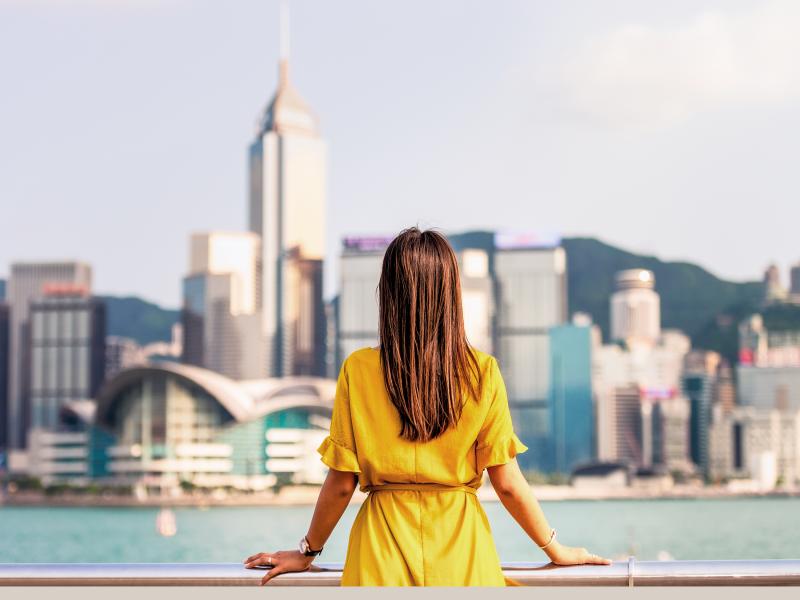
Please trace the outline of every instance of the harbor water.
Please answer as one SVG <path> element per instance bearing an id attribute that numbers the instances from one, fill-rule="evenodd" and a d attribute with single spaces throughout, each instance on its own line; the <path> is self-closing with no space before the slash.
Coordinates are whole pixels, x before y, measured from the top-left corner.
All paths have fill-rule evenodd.
<path id="1" fill-rule="evenodd" d="M 162 535 L 157 528 L 159 508 L 79 507 L 0 507 L 0 562 L 237 562 L 254 552 L 296 548 L 298 540 L 306 531 L 314 507 L 300 506 L 173 508 L 175 535 Z M 719 499 L 578 500 L 542 502 L 543 509 L 563 544 L 587 546 L 591 551 L 617 559 L 633 554 L 640 560 L 765 559 L 800 558 L 800 498 L 727 498 Z M 483 502 L 502 561 L 545 561 L 545 555 L 529 540 L 499 502 Z M 344 562 L 349 529 L 359 507 L 351 504 L 327 544 L 319 562 Z"/>

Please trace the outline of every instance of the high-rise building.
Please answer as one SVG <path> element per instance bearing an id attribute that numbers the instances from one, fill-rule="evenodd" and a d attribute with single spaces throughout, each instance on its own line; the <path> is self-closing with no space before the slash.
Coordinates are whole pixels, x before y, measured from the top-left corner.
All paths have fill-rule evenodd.
<path id="1" fill-rule="evenodd" d="M 790 300 L 794 303 L 800 303 L 800 262 L 791 266 L 790 271 L 790 288 L 789 292 L 790 296 Z"/>
<path id="2" fill-rule="evenodd" d="M 493 334 L 493 326 L 495 313 L 494 300 L 494 284 L 489 271 L 489 254 L 485 249 L 475 248 L 467 248 L 457 253 L 460 275 L 462 303 L 462 311 L 466 336 L 470 344 L 489 354 L 494 353 Z"/>
<path id="3" fill-rule="evenodd" d="M 30 415 L 30 409 L 27 383 L 30 379 L 30 342 L 29 311 L 30 303 L 42 298 L 44 287 L 49 284 L 73 284 L 81 286 L 90 292 L 92 276 L 90 265 L 78 262 L 50 262 L 48 263 L 15 263 L 11 265 L 11 272 L 8 283 L 7 298 L 10 311 L 10 329 L 8 387 L 8 407 L 5 422 L 7 429 L 7 446 L 12 449 L 24 449 Z"/>
<path id="4" fill-rule="evenodd" d="M 8 305 L 0 300 L 0 417 L 2 417 L 2 425 L 0 425 L 0 449 L 5 449 L 7 444 L 7 428 L 5 425 L 5 419 L 8 412 L 8 378 L 9 356 L 10 315 Z"/>
<path id="5" fill-rule="evenodd" d="M 6 297 L 6 280 L 4 279 L 0 279 L 0 302 L 1 302 L 5 301 Z"/>
<path id="6" fill-rule="evenodd" d="M 31 302 L 29 315 L 30 343 L 30 379 L 26 384 L 30 406 L 30 430 L 37 429 L 56 430 L 59 425 L 61 410 L 68 402 L 93 398 L 105 376 L 105 344 L 106 318 L 105 303 L 89 296 L 85 287 L 69 284 L 57 284 L 52 287 L 45 287 L 43 297 Z"/>
<path id="7" fill-rule="evenodd" d="M 336 335 L 336 372 L 343 360 L 353 351 L 368 346 L 376 346 L 379 342 L 379 308 L 378 289 L 384 252 L 392 240 L 391 236 L 353 236 L 344 238 L 340 262 L 340 282 L 337 306 Z"/>
<path id="8" fill-rule="evenodd" d="M 739 326 L 739 363 L 746 366 L 750 365 L 758 367 L 800 367 L 800 328 L 788 327 L 780 328 L 774 327 L 767 329 L 762 314 L 753 314 L 741 322 Z"/>
<path id="9" fill-rule="evenodd" d="M 591 326 L 587 324 L 579 325 L 574 323 L 550 328 L 550 380 L 549 407 L 551 427 L 553 470 L 557 472 L 568 473 L 581 464 L 590 462 L 595 456 L 594 422 L 592 389 Z"/>
<path id="10" fill-rule="evenodd" d="M 641 393 L 639 387 L 633 384 L 615 386 L 606 411 L 609 417 L 611 433 L 608 442 L 611 446 L 611 452 L 599 458 L 606 459 L 612 455 L 614 460 L 623 461 L 629 464 L 642 465 L 646 463 L 643 447 L 646 443 L 643 439 Z"/>
<path id="11" fill-rule="evenodd" d="M 684 357 L 691 347 L 688 337 L 678 332 L 666 330 L 655 346 L 637 345 L 624 349 L 615 344 L 601 345 L 593 348 L 593 389 L 597 419 L 598 458 L 606 461 L 625 460 L 638 464 L 644 464 L 652 447 L 652 439 L 643 439 L 641 426 L 631 415 L 631 399 L 635 394 L 640 402 L 647 399 L 669 399 L 680 395 Z M 649 435 L 645 429 L 644 434 Z"/>
<path id="12" fill-rule="evenodd" d="M 689 431 L 691 460 L 706 475 L 709 471 L 709 443 L 708 438 L 712 415 L 712 408 L 721 358 L 716 352 L 704 351 L 693 351 L 687 355 L 685 362 L 685 370 L 683 378 L 683 391 L 690 403 L 690 416 Z"/>
<path id="13" fill-rule="evenodd" d="M 749 365 L 739 365 L 736 370 L 737 376 L 738 404 L 742 406 L 752 406 L 766 409 L 789 410 L 800 410 L 800 367 L 793 366 L 779 367 L 761 367 Z"/>
<path id="14" fill-rule="evenodd" d="M 264 357 L 264 342 L 260 326 L 260 313 L 258 280 L 260 253 L 260 239 L 256 234 L 245 232 L 213 232 L 192 234 L 191 241 L 189 275 L 184 278 L 184 297 L 182 311 L 183 339 L 183 362 L 205 367 L 234 379 L 254 379 L 263 377 L 268 369 Z"/>
<path id="15" fill-rule="evenodd" d="M 511 411 L 520 439 L 533 450 L 520 456 L 520 465 L 524 468 L 549 471 L 551 440 L 548 394 L 550 389 L 550 328 L 565 323 L 567 315 L 566 273 L 566 254 L 558 239 L 498 232 L 494 237 L 493 271 L 495 295 L 494 350 L 506 381 Z"/>
<path id="16" fill-rule="evenodd" d="M 109 379 L 122 370 L 145 361 L 143 350 L 135 340 L 121 336 L 106 336 L 106 363 L 105 378 Z"/>
<path id="17" fill-rule="evenodd" d="M 727 414 L 717 409 L 710 431 L 710 476 L 716 480 L 731 477 L 750 477 L 758 489 L 769 490 L 780 484 L 794 486 L 800 485 L 800 409 L 780 410 L 772 408 L 749 406 L 739 406 Z"/>
<path id="18" fill-rule="evenodd" d="M 694 470 L 690 462 L 689 453 L 689 431 L 690 407 L 688 399 L 680 394 L 670 397 L 658 398 L 654 400 L 646 398 L 642 405 L 644 418 L 643 429 L 651 428 L 649 436 L 652 442 L 651 446 L 645 445 L 644 448 L 650 459 L 645 461 L 647 466 L 660 465 L 671 471 L 678 470 L 686 473 Z M 647 423 L 647 412 L 652 419 Z M 651 410 L 644 408 L 649 406 Z"/>
<path id="19" fill-rule="evenodd" d="M 714 390 L 714 405 L 720 406 L 723 412 L 729 412 L 733 410 L 736 405 L 736 395 L 734 374 L 733 370 L 726 360 L 722 359 L 718 368 L 716 383 Z"/>
<path id="20" fill-rule="evenodd" d="M 660 297 L 654 290 L 655 280 L 653 272 L 643 269 L 630 269 L 616 273 L 616 285 L 617 291 L 611 296 L 610 332 L 612 341 L 622 341 L 631 344 L 653 345 L 658 341 L 660 334 Z"/>
<path id="21" fill-rule="evenodd" d="M 265 342 L 265 361 L 268 376 L 285 376 L 304 373 L 322 375 L 325 367 L 324 310 L 322 295 L 322 266 L 325 244 L 326 174 L 327 148 L 319 133 L 317 119 L 290 79 L 287 52 L 282 48 L 277 91 L 259 121 L 255 138 L 249 150 L 250 189 L 249 212 L 249 229 L 260 236 L 262 245 L 260 266 L 261 306 L 261 327 Z"/>
<path id="22" fill-rule="evenodd" d="M 786 300 L 787 292 L 781 281 L 779 268 L 775 264 L 771 264 L 765 269 L 763 278 L 764 290 L 764 300 L 767 304 Z"/>

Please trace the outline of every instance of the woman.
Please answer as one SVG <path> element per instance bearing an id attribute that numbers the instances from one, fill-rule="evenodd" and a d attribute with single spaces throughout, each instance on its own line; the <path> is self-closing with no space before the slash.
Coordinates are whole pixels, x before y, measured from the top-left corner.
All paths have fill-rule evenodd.
<path id="1" fill-rule="evenodd" d="M 346 509 L 357 485 L 368 494 L 352 525 L 341 585 L 435 585 L 458 586 L 515 584 L 504 578 L 486 515 L 475 494 L 485 468 L 503 506 L 555 564 L 610 564 L 610 560 L 558 542 L 514 457 L 527 449 L 513 431 L 504 383 L 495 358 L 468 345 L 464 330 L 459 273 L 456 256 L 444 235 L 414 227 L 405 230 L 391 242 L 385 253 L 379 284 L 380 346 L 360 348 L 345 359 L 339 374 L 329 435 L 317 449 L 330 471 L 322 487 L 308 532 L 297 550 L 257 553 L 244 561 L 247 568 L 271 565 L 261 584 L 282 573 L 307 570 Z"/>

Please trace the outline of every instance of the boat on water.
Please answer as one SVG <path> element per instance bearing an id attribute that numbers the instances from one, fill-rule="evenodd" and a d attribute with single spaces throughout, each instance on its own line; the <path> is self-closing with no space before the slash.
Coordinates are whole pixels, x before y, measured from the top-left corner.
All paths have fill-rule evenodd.
<path id="1" fill-rule="evenodd" d="M 174 536 L 177 532 L 177 526 L 174 512 L 169 508 L 164 507 L 160 510 L 156 518 L 156 530 L 161 536 L 168 537 Z"/>

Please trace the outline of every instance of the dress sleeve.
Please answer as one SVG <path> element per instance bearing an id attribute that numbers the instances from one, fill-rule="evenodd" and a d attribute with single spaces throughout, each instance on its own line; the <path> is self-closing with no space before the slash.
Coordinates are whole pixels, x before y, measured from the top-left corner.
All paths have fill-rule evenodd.
<path id="1" fill-rule="evenodd" d="M 507 396 L 506 388 L 496 360 L 493 356 L 488 373 L 488 383 L 491 396 L 491 401 L 486 418 L 477 438 L 476 447 L 476 464 L 478 473 L 482 473 L 485 468 L 496 465 L 504 464 L 510 461 L 518 454 L 525 452 L 528 448 L 523 444 L 514 431 Z"/>
<path id="2" fill-rule="evenodd" d="M 347 372 L 347 361 L 345 360 L 341 367 L 337 382 L 329 435 L 323 441 L 317 449 L 323 463 L 334 470 L 360 473 L 360 469 L 357 457 L 349 404 L 349 386 Z"/>

